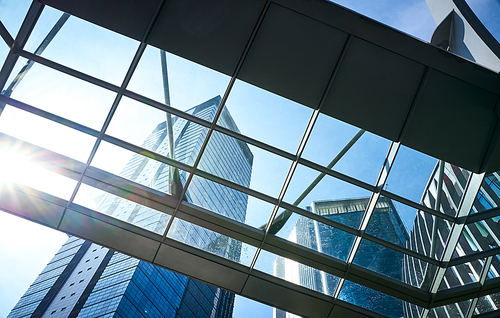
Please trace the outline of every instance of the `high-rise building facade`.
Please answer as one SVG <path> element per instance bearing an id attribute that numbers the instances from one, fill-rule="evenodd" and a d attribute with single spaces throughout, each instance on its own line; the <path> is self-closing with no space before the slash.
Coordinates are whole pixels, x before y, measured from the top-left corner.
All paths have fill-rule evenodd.
<path id="1" fill-rule="evenodd" d="M 448 163 L 439 163 L 435 168 L 423 195 L 422 204 L 431 208 L 439 209 L 442 213 L 453 216 L 457 213 L 470 172 Z M 439 259 L 442 254 L 453 224 L 443 219 L 421 212 L 416 215 L 408 244 L 411 249 L 428 256 Z M 500 218 L 494 216 L 488 219 L 470 223 L 465 225 L 454 252 L 453 258 L 491 250 L 500 246 Z M 487 259 L 483 258 L 448 268 L 438 290 L 442 290 L 479 282 L 482 274 L 488 279 L 500 276 L 500 262 L 499 255 L 497 254 L 491 257 L 491 265 L 487 273 L 482 273 Z M 485 176 L 473 205 L 470 216 L 500 206 L 500 175 L 496 172 Z M 407 268 L 405 279 L 408 283 L 428 289 L 436 271 L 436 267 L 422 261 L 405 257 L 405 264 Z M 434 317 L 466 317 L 469 309 L 470 300 L 450 305 L 433 308 L 430 315 Z M 500 302 L 500 294 L 478 297 L 473 314 L 479 314 L 497 309 Z M 414 310 L 408 310 L 408 317 L 419 317 L 415 307 L 407 305 Z"/>
<path id="2" fill-rule="evenodd" d="M 326 225 L 311 219 L 301 218 L 296 222 L 289 236 L 290 241 L 336 258 L 342 259 L 353 243 L 352 236 L 338 229 Z M 279 257 L 275 263 L 275 271 L 278 277 L 282 277 L 326 294 L 332 295 L 335 291 L 338 282 L 338 278 L 295 262 Z M 379 238 L 405 246 L 408 239 L 408 234 L 400 216 L 391 200 L 381 196 L 376 205 L 371 220 L 368 232 L 376 232 Z M 369 202 L 369 198 L 357 198 L 331 201 L 315 201 L 306 209 L 312 212 L 334 221 L 356 228 L 360 223 Z M 358 250 L 359 256 L 354 259 L 356 264 L 378 270 L 395 279 L 402 280 L 403 276 L 403 256 L 395 251 L 374 243 L 367 241 Z M 354 304 L 370 304 L 372 310 L 382 309 L 388 317 L 403 317 L 403 301 L 360 288 L 360 286 L 345 282 L 342 298 Z M 275 318 L 295 317 L 295 316 L 276 309 Z"/>
<path id="3" fill-rule="evenodd" d="M 35 317 L 221 317 L 232 317 L 234 294 L 161 268 L 75 237 L 70 237 L 26 292 L 9 314 L 8 318 Z M 200 169 L 235 180 L 249 187 L 253 160 L 253 156 L 247 144 L 224 135 L 213 135 L 200 164 Z M 201 178 L 195 178 L 184 197 L 187 201 L 207 208 L 241 222 L 245 222 L 248 196 Z M 94 205 L 98 211 L 156 232 L 163 232 L 167 227 L 169 216 L 147 207 L 107 194 L 93 195 L 86 204 Z M 176 180 L 169 175 L 177 172 L 163 163 L 135 154 L 121 171 L 120 176 L 170 194 Z M 223 251 L 216 251 L 231 260 L 239 261 L 241 245 L 231 242 L 217 243 L 221 238 L 215 233 L 183 221 L 172 222 L 168 236 L 184 243 L 207 249 L 213 249 L 223 244 Z M 184 163 L 193 163 L 206 136 L 207 130 L 184 119 L 173 117 L 172 122 L 175 159 Z M 166 122 L 161 122 L 145 141 L 142 147 L 169 157 L 168 130 Z M 213 119 L 222 99 L 218 96 L 186 111 L 187 113 L 209 121 Z M 218 122 L 225 127 L 237 131 L 237 127 L 228 111 L 225 107 Z M 184 184 L 188 175 L 182 170 L 178 175 L 178 182 Z"/>

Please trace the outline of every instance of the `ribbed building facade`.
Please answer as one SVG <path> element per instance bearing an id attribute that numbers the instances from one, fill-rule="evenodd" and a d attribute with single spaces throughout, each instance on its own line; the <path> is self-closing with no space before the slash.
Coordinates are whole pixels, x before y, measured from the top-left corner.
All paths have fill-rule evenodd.
<path id="1" fill-rule="evenodd" d="M 22 297 L 7 317 L 11 318 L 34 317 L 196 317 L 232 317 L 234 294 L 102 247 L 75 237 L 70 237 Z M 198 167 L 205 171 L 237 182 L 248 187 L 252 173 L 253 156 L 248 146 L 242 142 L 221 134 L 213 135 Z M 248 197 L 239 192 L 195 176 L 184 197 L 187 201 L 242 222 L 245 222 Z M 98 211 L 158 233 L 164 233 L 170 216 L 153 209 L 107 194 L 91 197 L 90 204 Z M 218 234 L 177 219 L 170 228 L 169 237 L 237 261 L 240 256 L 241 247 L 238 243 L 228 242 L 217 244 L 222 239 Z M 172 180 L 169 175 L 172 170 L 166 164 L 135 154 L 123 169 L 120 176 L 167 193 L 171 192 Z M 175 158 L 178 162 L 193 164 L 207 134 L 207 129 L 181 118 L 173 117 L 172 122 Z M 143 143 L 142 147 L 165 156 L 169 157 L 167 124 L 162 121 Z M 209 121 L 213 120 L 222 99 L 218 96 L 186 111 L 187 113 Z M 239 131 L 228 110 L 224 107 L 218 122 L 220 126 Z M 179 171 L 180 183 L 185 184 L 187 176 L 186 172 Z M 225 245 L 223 250 L 215 250 L 218 245 Z"/>
<path id="2" fill-rule="evenodd" d="M 440 211 L 451 216 L 456 215 L 470 172 L 464 169 L 445 163 L 443 171 L 440 191 L 438 191 L 440 182 L 439 163 L 435 168 L 422 197 L 422 204 Z M 422 254 L 438 259 L 442 254 L 450 232 L 452 224 L 446 220 L 438 218 L 427 213 L 420 211 L 416 215 L 412 232 L 410 234 L 409 248 Z M 500 246 L 500 230 L 499 217 L 494 217 L 482 221 L 466 224 L 455 249 L 453 257 L 460 257 L 482 251 L 486 251 Z M 486 259 L 479 259 L 474 261 L 448 268 L 439 289 L 441 290 L 478 282 L 484 266 Z M 470 215 L 500 206 L 500 175 L 496 172 L 486 176 L 477 195 Z M 436 271 L 436 267 L 417 259 L 406 257 L 405 262 L 406 271 L 405 280 L 412 285 L 428 289 Z M 429 317 L 465 317 L 469 306 L 469 301 L 454 304 L 431 309 Z M 473 314 L 497 310 L 500 306 L 500 294 L 480 297 Z M 493 257 L 486 279 L 500 277 L 500 260 L 498 254 Z M 406 317 L 419 317 L 416 306 L 408 305 Z"/>

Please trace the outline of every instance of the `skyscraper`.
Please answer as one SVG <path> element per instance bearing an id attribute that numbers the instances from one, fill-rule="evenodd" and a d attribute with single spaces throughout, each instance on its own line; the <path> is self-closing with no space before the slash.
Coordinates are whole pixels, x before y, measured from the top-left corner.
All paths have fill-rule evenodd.
<path id="1" fill-rule="evenodd" d="M 422 197 L 422 204 L 429 207 L 438 209 L 445 214 L 453 216 L 457 213 L 470 172 L 466 170 L 450 164 L 441 162 L 435 168 Z M 413 229 L 410 234 L 409 248 L 428 256 L 439 259 L 442 254 L 453 223 L 423 212 L 416 215 Z M 500 246 L 500 230 L 499 219 L 496 215 L 491 218 L 475 222 L 469 222 L 465 225 L 452 257 L 454 258 L 472 254 L 478 252 L 491 250 Z M 498 254 L 491 257 L 491 265 L 487 273 L 482 273 L 487 259 L 484 258 L 450 267 L 446 271 L 439 290 L 471 284 L 480 281 L 482 274 L 487 279 L 498 277 L 500 272 L 500 262 Z M 476 198 L 470 215 L 496 208 L 500 205 L 500 175 L 496 172 L 486 175 Z M 415 285 L 428 289 L 436 271 L 436 267 L 417 259 L 405 258 L 405 265 L 408 269 L 405 276 L 406 281 Z M 432 316 L 437 317 L 466 317 L 470 302 L 462 302 L 432 309 Z M 477 306 L 474 310 L 474 314 L 478 314 L 496 309 L 500 300 L 500 294 L 495 294 L 477 298 Z M 408 311 L 410 317 L 418 317 L 415 307 L 408 305 L 412 309 Z"/>
<path id="2" fill-rule="evenodd" d="M 290 241 L 336 258 L 344 258 L 353 243 L 352 237 L 345 232 L 308 218 L 300 218 L 296 223 L 289 236 Z M 408 239 L 407 231 L 394 205 L 390 199 L 381 196 L 376 205 L 367 232 L 377 232 L 378 237 L 404 246 Z M 338 278 L 301 264 L 293 266 L 290 260 L 278 257 L 275 263 L 275 271 L 277 276 L 299 281 L 301 285 L 331 295 L 335 292 L 338 282 Z M 386 275 L 399 280 L 403 280 L 403 255 L 390 249 L 366 240 L 366 244 L 361 245 L 354 263 L 378 271 L 383 268 Z M 306 209 L 312 212 L 334 221 L 350 226 L 355 227 L 360 223 L 370 198 L 357 198 L 354 199 L 315 201 Z M 364 303 L 369 305 L 371 310 L 377 311 L 375 307 L 383 310 L 388 317 L 403 317 L 403 302 L 384 295 L 377 294 L 373 291 L 369 292 L 359 286 L 345 282 L 345 287 L 340 298 L 356 304 Z M 288 317 L 291 315 L 277 309 L 274 315 L 278 318 Z"/>
<path id="3" fill-rule="evenodd" d="M 149 264 L 75 237 L 70 237 L 15 306 L 8 317 L 150 317 L 231 317 L 234 294 Z M 213 135 L 199 166 L 204 171 L 220 174 L 233 179 L 238 179 L 241 184 L 249 187 L 253 160 L 253 156 L 247 144 L 224 135 Z M 245 221 L 248 199 L 246 195 L 201 178 L 195 178 L 183 199 L 242 222 Z M 98 211 L 156 232 L 164 232 L 170 216 L 153 209 L 107 194 L 95 196 L 83 204 L 93 205 Z M 185 183 L 187 176 L 185 171 L 178 173 L 177 179 L 171 177 L 176 171 L 163 163 L 135 154 L 121 171 L 121 176 L 162 191 L 172 193 L 176 182 Z M 216 250 L 218 245 L 223 245 L 223 251 L 216 251 L 233 260 L 239 261 L 241 246 L 233 242 L 216 243 L 221 239 L 217 234 L 183 221 L 172 223 L 168 237 L 209 250 Z M 207 129 L 175 116 L 172 120 L 175 159 L 188 164 L 194 161 L 206 136 Z M 142 147 L 169 157 L 168 124 L 162 121 L 143 143 Z M 190 109 L 185 112 L 212 121 L 222 99 L 218 96 Z M 233 130 L 238 130 L 228 110 L 224 108 L 218 124 Z"/>

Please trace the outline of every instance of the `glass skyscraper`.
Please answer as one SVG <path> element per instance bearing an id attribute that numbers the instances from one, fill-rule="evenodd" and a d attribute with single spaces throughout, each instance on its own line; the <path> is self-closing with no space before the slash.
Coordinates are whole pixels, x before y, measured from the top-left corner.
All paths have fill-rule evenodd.
<path id="1" fill-rule="evenodd" d="M 310 219 L 300 218 L 296 223 L 289 236 L 290 241 L 336 258 L 342 259 L 353 244 L 353 238 L 345 232 Z M 335 292 L 339 279 L 331 275 L 327 275 L 320 271 L 286 259 L 278 257 L 275 263 L 275 271 L 278 277 L 282 277 L 326 294 L 331 295 Z M 381 196 L 378 201 L 373 212 L 372 221 L 366 232 L 372 233 L 376 232 L 378 237 L 404 246 L 409 238 L 405 227 L 398 212 L 390 199 Z M 361 245 L 354 263 L 378 271 L 382 269 L 385 274 L 395 279 L 402 280 L 403 276 L 403 255 L 392 250 L 366 240 L 366 243 Z M 355 227 L 360 223 L 369 202 L 369 198 L 356 198 L 330 201 L 315 201 L 306 209 L 314 213 L 342 224 Z M 388 317 L 403 317 L 403 302 L 394 298 L 364 289 L 360 286 L 346 281 L 344 289 L 339 298 L 357 304 L 369 304 L 369 309 L 375 311 L 383 310 Z M 276 308 L 275 313 L 276 318 L 296 317 Z"/>
<path id="2" fill-rule="evenodd" d="M 75 237 L 70 237 L 22 297 L 7 317 L 11 318 L 34 317 L 221 317 L 232 317 L 234 294 L 119 253 Z M 200 168 L 206 171 L 221 174 L 228 178 L 235 179 L 243 185 L 249 186 L 252 169 L 253 156 L 246 143 L 221 135 L 214 135 L 200 162 Z M 109 215 L 132 223 L 154 232 L 162 232 L 166 229 L 170 216 L 155 210 L 103 192 L 98 196 L 88 187 L 88 196 L 78 202 Z M 241 222 L 245 221 L 248 196 L 217 184 L 197 177 L 192 183 L 185 195 L 185 200 L 219 213 Z M 155 189 L 171 193 L 176 181 L 184 184 L 187 177 L 186 172 L 177 172 L 166 165 L 136 153 L 121 171 L 120 176 Z M 168 237 L 208 250 L 236 261 L 240 259 L 241 245 L 235 242 L 229 242 L 213 232 L 184 221 L 172 222 Z M 207 130 L 184 119 L 173 117 L 172 122 L 175 159 L 184 163 L 193 163 L 206 136 Z M 144 142 L 142 147 L 169 157 L 168 130 L 166 122 L 161 122 Z M 222 99 L 218 96 L 186 111 L 189 114 L 212 121 Z M 237 131 L 237 127 L 228 111 L 225 107 L 218 122 L 225 127 Z M 173 173 L 177 174 L 177 179 L 170 177 Z"/>
<path id="3" fill-rule="evenodd" d="M 423 195 L 422 200 L 423 205 L 438 209 L 445 214 L 454 216 L 457 212 L 470 172 L 466 170 L 450 164 L 441 162 L 435 168 Z M 439 259 L 442 254 L 452 226 L 451 222 L 426 213 L 417 213 L 413 229 L 410 234 L 409 247 L 415 251 Z M 490 218 L 474 222 L 466 223 L 453 254 L 453 258 L 465 256 L 479 252 L 492 251 L 500 246 L 500 231 L 499 218 L 496 214 Z M 438 290 L 446 289 L 480 282 L 482 275 L 486 280 L 498 277 L 500 272 L 500 262 L 499 255 L 492 252 L 492 256 L 449 267 Z M 475 200 L 469 218 L 474 218 L 475 214 L 488 210 L 500 207 L 500 176 L 497 171 L 486 175 Z M 429 288 L 430 282 L 436 271 L 436 267 L 420 260 L 405 258 L 405 265 L 407 269 L 405 277 L 406 281 L 422 288 Z M 454 304 L 433 308 L 430 313 L 430 317 L 465 317 L 470 306 L 471 299 Z M 496 310 L 500 302 L 500 293 L 484 296 L 472 300 L 478 303 L 474 310 L 473 314 L 479 314 Z M 408 304 L 408 317 L 418 317 L 419 315 L 415 307 Z M 486 273 L 482 272 L 487 262 L 490 270 Z"/>

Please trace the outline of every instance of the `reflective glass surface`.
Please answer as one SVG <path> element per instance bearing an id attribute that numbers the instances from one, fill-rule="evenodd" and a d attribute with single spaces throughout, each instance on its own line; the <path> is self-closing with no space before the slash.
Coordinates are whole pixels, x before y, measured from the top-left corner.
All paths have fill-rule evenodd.
<path id="1" fill-rule="evenodd" d="M 261 250 L 254 268 L 274 276 L 309 289 L 328 295 L 332 296 L 340 279 L 338 277 L 292 260 L 272 253 L 264 250 Z"/>
<path id="2" fill-rule="evenodd" d="M 462 317 L 460 318 L 466 317 L 467 312 L 471 302 L 470 300 L 465 300 L 467 301 L 458 302 L 453 304 L 437 307 L 430 310 L 428 317 L 430 317 L 434 318 L 447 316 L 452 317 Z"/>
<path id="3" fill-rule="evenodd" d="M 167 234 L 168 237 L 202 250 L 244 265 L 249 266 L 257 249 L 254 247 L 237 240 L 186 221 L 175 218 Z"/>
<path id="4" fill-rule="evenodd" d="M 161 234 L 165 231 L 170 215 L 161 212 L 148 207 L 101 190 L 82 183 L 73 202 L 80 205 L 93 210 L 110 216 L 117 219 L 127 222 L 156 233 Z M 128 193 L 123 191 L 121 195 L 127 197 Z"/>
<path id="5" fill-rule="evenodd" d="M 454 266 L 448 267 L 443 280 L 440 287 L 440 290 L 464 285 L 477 282 L 479 281 L 480 276 L 484 263 L 484 259 L 479 259 L 481 260 L 477 260 Z"/>

